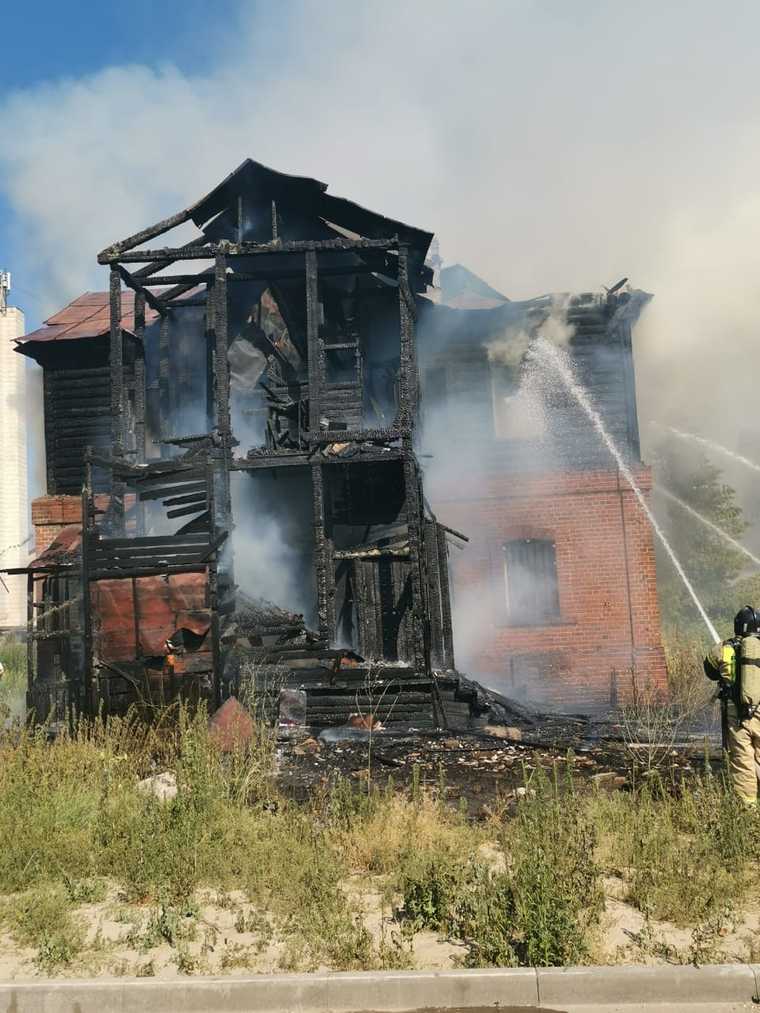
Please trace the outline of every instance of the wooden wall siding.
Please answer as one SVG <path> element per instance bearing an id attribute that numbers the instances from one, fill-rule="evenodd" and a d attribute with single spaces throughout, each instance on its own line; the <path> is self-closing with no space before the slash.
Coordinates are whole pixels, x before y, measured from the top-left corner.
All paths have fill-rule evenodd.
<path id="1" fill-rule="evenodd" d="M 45 412 L 45 434 L 48 488 L 48 494 L 79 494 L 84 480 L 84 454 L 87 446 L 103 450 L 109 449 L 111 444 L 110 373 L 108 367 L 90 369 L 44 370 Z"/>

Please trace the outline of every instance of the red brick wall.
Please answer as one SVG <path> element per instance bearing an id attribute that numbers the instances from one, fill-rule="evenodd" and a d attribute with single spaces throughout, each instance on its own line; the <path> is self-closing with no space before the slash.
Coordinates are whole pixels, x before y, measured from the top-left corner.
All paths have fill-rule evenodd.
<path id="1" fill-rule="evenodd" d="M 58 495 L 39 497 L 32 502 L 32 520 L 35 530 L 35 547 L 37 556 L 48 548 L 63 528 L 72 524 L 81 524 L 82 519 L 81 502 L 81 497 L 77 496 Z"/>
<path id="2" fill-rule="evenodd" d="M 62 529 L 73 524 L 82 525 L 81 497 L 69 495 L 46 495 L 32 501 L 32 520 L 35 530 L 35 547 L 37 556 L 50 546 Z M 101 494 L 95 496 L 96 509 L 105 510 L 108 504 L 108 495 Z"/>
<path id="3" fill-rule="evenodd" d="M 455 647 L 458 666 L 507 693 L 524 694 L 533 701 L 577 709 L 608 706 L 615 683 L 619 699 L 630 694 L 633 671 L 639 686 L 648 681 L 664 688 L 665 672 L 657 599 L 653 535 L 641 507 L 625 481 L 612 471 L 491 475 L 472 489 L 452 486 L 438 494 L 435 505 L 440 521 L 470 535 L 471 541 L 462 552 L 451 550 L 455 620 Z M 555 542 L 560 604 L 560 618 L 551 625 L 508 626 L 499 598 L 504 592 L 502 545 L 513 538 L 548 538 Z M 651 470 L 641 468 L 637 474 L 644 491 L 651 488 Z M 527 662 L 534 667 L 533 675 L 519 677 Z"/>

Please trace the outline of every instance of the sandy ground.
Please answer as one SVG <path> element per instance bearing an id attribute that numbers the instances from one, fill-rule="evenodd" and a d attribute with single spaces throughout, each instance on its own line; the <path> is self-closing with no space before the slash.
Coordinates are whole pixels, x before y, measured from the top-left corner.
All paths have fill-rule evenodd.
<path id="1" fill-rule="evenodd" d="M 87 948 L 72 966 L 55 970 L 55 977 L 115 978 L 122 976 L 153 976 L 172 979 L 187 974 L 263 974 L 295 969 L 289 961 L 287 941 L 263 928 L 263 920 L 240 892 L 219 896 L 206 890 L 197 895 L 198 913 L 177 927 L 181 938 L 172 947 L 167 941 L 153 946 L 145 931 L 155 908 L 123 905 L 115 891 L 102 903 L 79 906 L 76 913 L 87 926 Z M 606 908 L 591 956 L 594 964 L 642 964 L 689 963 L 693 958 L 693 930 L 655 921 L 647 923 L 641 913 L 621 899 L 622 883 L 612 878 L 605 880 Z M 711 942 L 710 962 L 733 963 L 757 959 L 757 942 L 760 931 L 760 904 L 755 902 L 743 910 Z M 380 893 L 356 880 L 344 885 L 375 941 L 401 939 L 401 926 L 381 903 Z M 460 965 L 466 953 L 462 945 L 431 932 L 417 932 L 410 944 L 411 967 L 428 970 L 453 968 Z M 44 976 L 36 964 L 34 951 L 18 946 L 9 935 L 0 935 L 0 980 L 23 980 Z"/>

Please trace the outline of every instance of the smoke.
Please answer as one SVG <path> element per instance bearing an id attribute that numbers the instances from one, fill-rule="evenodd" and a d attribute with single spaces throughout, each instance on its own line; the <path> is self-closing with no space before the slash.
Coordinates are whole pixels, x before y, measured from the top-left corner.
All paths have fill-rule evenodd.
<path id="1" fill-rule="evenodd" d="M 549 291 L 593 290 L 624 275 L 656 296 L 636 332 L 640 416 L 690 428 L 737 450 L 758 445 L 760 421 L 747 406 L 755 396 L 754 369 L 760 274 L 760 182 L 755 171 L 760 145 L 754 41 L 760 31 L 760 7 L 738 0 L 729 17 L 708 0 L 694 0 L 686 20 L 678 7 L 645 0 L 634 9 L 594 2 L 578 6 L 549 0 L 426 7 L 390 2 L 381 7 L 331 0 L 329 19 L 317 4 L 227 5 L 228 36 L 217 39 L 203 74 L 182 73 L 176 67 L 127 64 L 19 90 L 0 101 L 4 136 L 13 140 L 0 149 L 0 188 L 15 216 L 8 250 L 19 285 L 38 294 L 28 314 L 30 324 L 84 290 L 106 286 L 94 254 L 106 244 L 199 198 L 248 155 L 280 169 L 326 179 L 335 193 L 438 233 L 444 258 L 465 263 L 514 300 Z M 745 477 L 736 479 L 746 499 L 754 491 Z"/>
<path id="2" fill-rule="evenodd" d="M 753 168 L 760 143 L 752 40 L 760 27 L 760 9 L 738 0 L 729 19 L 708 0 L 692 3 L 686 20 L 680 10 L 646 0 L 632 10 L 609 4 L 569 5 L 552 0 L 426 7 L 392 2 L 379 7 L 333 0 L 328 18 L 317 4 L 227 7 L 229 31 L 204 75 L 185 74 L 171 66 L 125 65 L 17 91 L 0 104 L 5 136 L 14 140 L 0 151 L 0 185 L 17 216 L 16 269 L 36 277 L 42 313 L 100 280 L 93 254 L 109 242 L 200 197 L 247 154 L 287 171 L 309 173 L 330 182 L 332 191 L 439 233 L 445 257 L 464 262 L 513 298 L 543 291 L 592 288 L 627 273 L 641 286 L 661 293 L 660 280 L 689 279 L 689 235 L 719 228 L 727 215 L 746 226 L 740 249 L 724 247 L 729 263 L 752 252 L 750 220 L 742 217 L 760 192 Z"/>
<path id="3" fill-rule="evenodd" d="M 314 625 L 316 618 L 316 590 L 314 586 L 310 474 L 300 474 L 301 469 L 288 468 L 288 474 L 272 475 L 269 471 L 250 474 L 237 472 L 231 475 L 232 506 L 235 523 L 232 538 L 236 584 L 250 597 L 269 601 L 278 606 L 304 615 L 306 623 Z"/>

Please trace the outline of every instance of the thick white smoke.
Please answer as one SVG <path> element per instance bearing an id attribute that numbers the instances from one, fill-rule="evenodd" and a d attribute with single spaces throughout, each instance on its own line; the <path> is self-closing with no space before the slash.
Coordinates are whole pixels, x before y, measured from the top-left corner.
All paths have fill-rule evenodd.
<path id="1" fill-rule="evenodd" d="M 360 4 L 334 0 L 325 7 L 295 3 L 228 14 L 229 36 L 217 49 L 216 68 L 200 77 L 171 69 L 128 65 L 11 94 L 0 106 L 5 136 L 14 140 L 0 150 L 0 183 L 23 225 L 22 269 L 39 270 L 47 310 L 99 279 L 93 253 L 108 242 L 197 198 L 248 154 L 287 171 L 311 173 L 330 182 L 333 191 L 440 233 L 446 257 L 464 262 L 511 296 L 590 288 L 628 273 L 638 285 L 659 293 L 679 276 L 688 283 L 687 240 L 721 231 L 720 223 L 731 218 L 738 224 L 760 191 L 754 167 L 760 139 L 753 40 L 760 30 L 760 8 L 737 0 L 730 17 L 707 0 L 690 4 L 688 19 L 679 8 L 645 0 L 633 9 L 597 3 L 573 5 L 553 0 L 456 5 Z M 722 250 L 729 262 L 751 252 L 747 242 Z"/>

